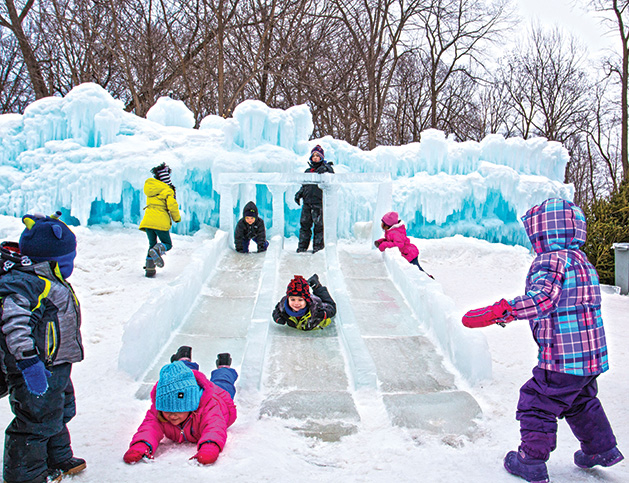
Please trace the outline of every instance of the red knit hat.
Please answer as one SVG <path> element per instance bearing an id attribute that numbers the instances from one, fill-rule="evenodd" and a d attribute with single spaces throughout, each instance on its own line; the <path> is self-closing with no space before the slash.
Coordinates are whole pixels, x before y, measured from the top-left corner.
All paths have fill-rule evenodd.
<path id="1" fill-rule="evenodd" d="M 301 297 L 309 303 L 311 302 L 310 289 L 308 282 L 300 275 L 295 275 L 288 285 L 286 295 L 289 296 L 296 296 Z"/>

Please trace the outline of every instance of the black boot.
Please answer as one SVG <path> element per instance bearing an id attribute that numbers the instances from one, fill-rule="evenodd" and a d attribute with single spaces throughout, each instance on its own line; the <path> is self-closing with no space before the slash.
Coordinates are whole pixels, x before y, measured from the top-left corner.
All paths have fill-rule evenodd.
<path id="1" fill-rule="evenodd" d="M 217 357 L 216 364 L 217 368 L 225 366 L 230 367 L 232 362 L 231 354 L 227 353 L 219 353 Z"/>
<path id="2" fill-rule="evenodd" d="M 192 360 L 191 355 L 192 348 L 188 346 L 183 346 L 179 347 L 176 353 L 172 355 L 170 360 L 171 362 L 172 363 L 183 359 Z"/>
<path id="3" fill-rule="evenodd" d="M 156 271 L 154 260 L 147 256 L 144 269 L 145 269 L 145 276 L 151 278 L 155 277 Z"/>
<path id="4" fill-rule="evenodd" d="M 320 282 L 317 274 L 315 272 L 307 281 L 310 287 L 313 291 L 319 287 L 321 287 L 321 283 Z"/>
<path id="5" fill-rule="evenodd" d="M 59 464 L 53 466 L 52 470 L 60 470 L 63 475 L 73 475 L 78 473 L 82 471 L 86 468 L 86 461 L 81 458 L 73 457 Z"/>

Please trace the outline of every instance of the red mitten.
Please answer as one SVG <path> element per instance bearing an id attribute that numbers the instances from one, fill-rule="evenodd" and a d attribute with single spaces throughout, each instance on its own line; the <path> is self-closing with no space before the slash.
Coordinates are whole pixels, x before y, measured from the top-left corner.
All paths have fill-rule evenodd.
<path id="1" fill-rule="evenodd" d="M 139 462 L 143 457 L 147 457 L 148 459 L 152 459 L 151 451 L 149 446 L 145 443 L 141 442 L 137 442 L 132 445 L 126 452 L 123 457 L 124 462 L 128 464 L 133 464 Z"/>
<path id="2" fill-rule="evenodd" d="M 501 299 L 500 301 L 490 306 L 485 307 L 468 311 L 463 317 L 462 320 L 463 325 L 469 328 L 476 328 L 485 327 L 493 324 L 510 322 L 515 319 L 515 308 L 510 305 L 505 299 Z"/>
<path id="3" fill-rule="evenodd" d="M 219 446 L 215 443 L 210 441 L 203 444 L 198 451 L 192 458 L 196 459 L 199 463 L 205 465 L 214 463 L 217 459 L 219 455 L 220 451 Z"/>

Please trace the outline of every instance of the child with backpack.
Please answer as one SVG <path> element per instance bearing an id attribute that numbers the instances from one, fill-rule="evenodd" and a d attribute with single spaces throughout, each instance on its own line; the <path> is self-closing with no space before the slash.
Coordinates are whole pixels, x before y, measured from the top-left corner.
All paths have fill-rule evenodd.
<path id="1" fill-rule="evenodd" d="M 277 324 L 286 325 L 300 330 L 309 331 L 327 327 L 336 313 L 336 304 L 330 295 L 328 289 L 320 283 L 318 275 L 315 274 L 306 281 L 301 275 L 295 275 L 288 285 L 286 294 L 277 304 L 273 312 L 273 319 Z M 309 293 L 311 287 L 313 294 Z"/>
<path id="2" fill-rule="evenodd" d="M 398 213 L 393 211 L 385 214 L 381 220 L 381 227 L 384 231 L 384 237 L 375 241 L 374 244 L 381 252 L 388 248 L 398 247 L 403 257 L 410 263 L 418 267 L 420 271 L 426 273 L 419 263 L 418 260 L 419 251 L 417 247 L 411 243 L 410 239 L 407 237 L 405 225 L 399 219 Z M 430 278 L 434 279 L 433 275 L 427 274 Z"/>
<path id="3" fill-rule="evenodd" d="M 145 276 L 154 277 L 156 273 L 156 267 L 164 267 L 163 254 L 172 248 L 170 230 L 173 220 L 176 224 L 181 221 L 179 209 L 176 199 L 176 190 L 170 179 L 171 168 L 163 163 L 158 166 L 152 168 L 153 178 L 149 178 L 145 181 L 144 192 L 147 197 L 147 204 L 143 218 L 138 229 L 145 231 L 148 237 L 149 245 L 145 266 Z"/>
<path id="4" fill-rule="evenodd" d="M 239 374 L 231 367 L 231 356 L 227 353 L 218 354 L 216 365 L 217 369 L 213 370 L 209 379 L 199 371 L 199 365 L 191 360 L 191 348 L 183 345 L 171 358 L 171 363 L 161 368 L 159 379 L 151 393 L 152 404 L 123 457 L 126 463 L 133 464 L 145 459 L 152 459 L 160 443 L 164 436 L 177 443 L 191 442 L 196 444 L 196 453 L 189 459 L 195 459 L 199 464 L 206 465 L 214 463 L 225 446 L 227 435 L 227 428 L 235 422 L 237 415 L 236 407 L 233 402 L 235 391 L 234 384 Z"/>
<path id="5" fill-rule="evenodd" d="M 472 328 L 483 327 L 497 323 L 503 325 L 516 319 L 528 320 L 535 340 L 539 347 L 538 364 L 533 370 L 533 377 L 522 386 L 515 419 L 520 421 L 521 443 L 517 451 L 509 451 L 503 460 L 507 471 L 528 481 L 549 482 L 546 462 L 556 446 L 557 419 L 564 418 L 582 447 L 574 455 L 574 464 L 581 468 L 591 468 L 598 465 L 606 467 L 614 465 L 624 458 L 616 446 L 616 438 L 597 395 L 597 377 L 608 369 L 608 355 L 601 311 L 601 299 L 598 273 L 580 249 L 586 238 L 586 219 L 581 209 L 568 200 L 549 199 L 533 207 L 521 218 L 536 255 L 526 278 L 526 293 L 509 301 L 503 299 L 490 306 L 469 311 L 463 316 L 463 325 Z"/>
<path id="6" fill-rule="evenodd" d="M 84 355 L 80 331 L 81 321 L 80 307 L 75 292 L 67 280 L 73 272 L 77 244 L 75 235 L 58 217 L 62 214 L 58 211 L 54 216 L 26 215 L 21 219 L 26 227 L 20 237 L 19 243 L 7 242 L 0 243 L 0 365 L 5 375 L 10 405 L 15 417 L 6 429 L 4 459 L 4 481 L 9 483 L 20 482 L 40 483 L 60 481 L 64 475 L 73 475 L 87 468 L 85 460 L 73 456 L 67 424 L 76 414 L 74 389 L 71 378 L 72 365 L 83 360 Z"/>

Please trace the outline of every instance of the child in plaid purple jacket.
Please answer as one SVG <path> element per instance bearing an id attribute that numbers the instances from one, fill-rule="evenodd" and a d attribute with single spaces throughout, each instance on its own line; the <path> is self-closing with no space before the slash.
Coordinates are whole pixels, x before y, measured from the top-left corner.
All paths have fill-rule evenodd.
<path id="1" fill-rule="evenodd" d="M 473 328 L 508 322 L 517 319 L 528 319 L 535 339 L 539 347 L 538 365 L 533 370 L 533 377 L 522 386 L 515 419 L 520 421 L 521 443 L 518 452 L 512 451 L 505 456 L 504 464 L 507 471 L 528 481 L 541 482 L 549 481 L 545 463 L 556 446 L 557 418 L 564 418 L 581 444 L 581 449 L 574 454 L 574 463 L 581 468 L 590 468 L 597 465 L 610 466 L 622 460 L 623 456 L 617 448 L 614 434 L 597 395 L 597 376 L 608 369 L 608 356 L 601 312 L 601 300 L 598 274 L 581 249 L 586 237 L 586 221 L 582 210 L 571 202 L 560 199 L 549 199 L 531 209 L 521 218 L 536 255 L 526 279 L 526 294 L 510 301 L 502 300 L 491 306 L 470 311 L 463 316 L 463 325 Z"/>

